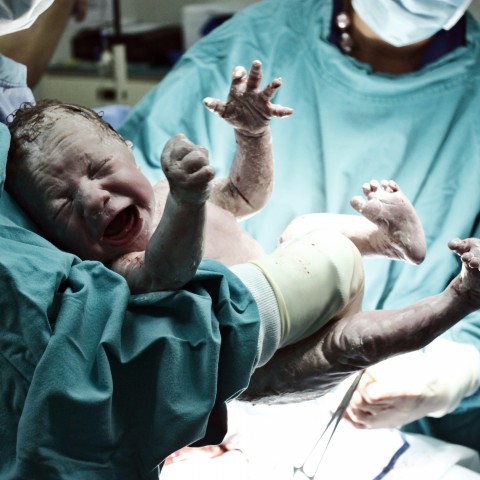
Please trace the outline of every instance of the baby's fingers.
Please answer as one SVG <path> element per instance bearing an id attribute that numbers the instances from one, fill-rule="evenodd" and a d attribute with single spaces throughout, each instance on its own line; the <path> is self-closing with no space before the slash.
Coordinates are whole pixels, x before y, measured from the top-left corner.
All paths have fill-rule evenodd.
<path id="1" fill-rule="evenodd" d="M 220 116 L 223 116 L 225 112 L 226 108 L 226 104 L 217 99 L 212 98 L 210 97 L 206 97 L 203 101 L 203 103 L 206 107 L 209 110 L 214 113 L 216 113 Z"/>
<path id="2" fill-rule="evenodd" d="M 211 181 L 215 176 L 215 172 L 214 168 L 210 165 L 205 165 L 197 170 L 193 173 L 189 175 L 189 185 L 202 185 L 207 183 Z"/>
<path id="3" fill-rule="evenodd" d="M 245 90 L 247 82 L 247 73 L 244 67 L 240 66 L 236 66 L 233 70 L 232 75 L 232 80 L 230 90 L 230 95 L 237 95 Z"/>
<path id="4" fill-rule="evenodd" d="M 292 108 L 286 107 L 276 104 L 271 104 L 270 108 L 270 112 L 272 116 L 279 117 L 283 117 L 291 115 L 294 111 Z"/>
<path id="5" fill-rule="evenodd" d="M 263 96 L 265 100 L 269 101 L 275 94 L 278 88 L 282 85 L 282 81 L 280 77 L 275 79 L 266 86 L 262 92 L 262 96 Z M 276 104 L 269 104 L 269 108 L 271 116 L 281 117 L 288 116 L 293 113 L 293 109 Z"/>
<path id="6" fill-rule="evenodd" d="M 180 160 L 179 165 L 182 170 L 188 173 L 193 173 L 195 172 L 204 166 L 209 165 L 208 155 L 205 149 L 201 148 L 197 148 L 191 151 Z"/>
<path id="7" fill-rule="evenodd" d="M 249 74 L 246 87 L 246 91 L 254 91 L 258 89 L 262 78 L 262 74 L 261 63 L 258 59 L 252 62 Z"/>
<path id="8" fill-rule="evenodd" d="M 271 82 L 264 88 L 262 92 L 262 96 L 267 100 L 270 100 L 275 94 L 277 90 L 281 85 L 282 84 L 282 80 L 280 77 L 275 79 Z"/>
<path id="9" fill-rule="evenodd" d="M 200 204 L 206 201 L 210 194 L 212 186 L 212 181 L 215 175 L 214 168 L 210 165 L 203 165 L 198 168 L 186 176 L 180 181 L 172 185 L 172 193 L 178 198 L 189 203 Z"/>
<path id="10" fill-rule="evenodd" d="M 208 163 L 208 157 L 203 150 L 195 150 L 186 155 L 181 162 L 181 168 L 187 175 L 187 183 L 193 185 L 210 181 L 214 177 L 215 173 L 214 168 Z"/>

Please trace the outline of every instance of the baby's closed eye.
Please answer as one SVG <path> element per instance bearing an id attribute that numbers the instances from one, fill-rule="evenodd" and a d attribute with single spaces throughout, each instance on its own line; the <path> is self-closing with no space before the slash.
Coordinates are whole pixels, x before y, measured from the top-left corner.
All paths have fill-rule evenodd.
<path id="1" fill-rule="evenodd" d="M 105 174 L 106 167 L 110 159 L 111 158 L 106 158 L 104 159 L 96 162 L 92 161 L 89 162 L 87 172 L 88 178 L 92 180 L 97 178 L 103 174 L 104 172 Z"/>
<path id="2" fill-rule="evenodd" d="M 70 207 L 71 207 L 72 203 L 72 199 L 71 195 L 67 194 L 60 198 L 54 203 L 56 203 L 56 207 L 53 219 L 57 219 L 61 214 L 67 212 Z"/>

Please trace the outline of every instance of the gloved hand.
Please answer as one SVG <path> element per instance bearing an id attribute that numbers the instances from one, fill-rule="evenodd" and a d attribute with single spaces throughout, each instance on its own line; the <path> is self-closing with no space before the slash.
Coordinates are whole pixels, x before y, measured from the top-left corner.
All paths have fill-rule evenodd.
<path id="1" fill-rule="evenodd" d="M 425 351 L 418 351 L 391 358 L 367 369 L 353 397 L 346 413 L 346 419 L 359 428 L 388 428 L 401 426 L 425 416 L 440 417 L 454 410 L 462 399 L 472 394 L 478 389 L 480 381 L 480 352 L 472 345 L 456 343 L 442 339 L 437 339 L 429 345 Z"/>

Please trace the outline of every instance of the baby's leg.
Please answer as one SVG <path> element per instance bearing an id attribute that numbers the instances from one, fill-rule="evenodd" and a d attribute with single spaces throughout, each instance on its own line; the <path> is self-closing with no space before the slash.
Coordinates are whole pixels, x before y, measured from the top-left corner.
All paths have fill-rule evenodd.
<path id="1" fill-rule="evenodd" d="M 362 214 L 362 217 L 350 215 L 330 214 L 326 213 L 305 215 L 293 221 L 280 237 L 280 244 L 284 244 L 317 228 L 333 229 L 348 237 L 356 246 L 363 256 L 381 256 L 393 259 L 404 260 L 417 264 L 421 263 L 425 257 L 426 244 L 423 229 L 412 205 L 394 181 L 382 181 L 381 186 L 376 180 L 363 185 L 363 189 L 366 199 L 356 196 L 351 201 L 352 207 Z"/>

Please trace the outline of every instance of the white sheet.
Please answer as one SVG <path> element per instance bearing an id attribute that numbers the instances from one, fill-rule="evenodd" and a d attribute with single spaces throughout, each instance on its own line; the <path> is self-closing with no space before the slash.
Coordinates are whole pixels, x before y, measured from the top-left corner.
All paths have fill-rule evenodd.
<path id="1" fill-rule="evenodd" d="M 293 465 L 301 463 L 313 445 L 328 421 L 331 411 L 338 401 L 338 395 L 333 394 L 316 401 L 280 406 L 254 406 L 234 401 L 230 406 L 230 435 L 237 434 L 238 450 L 228 452 L 214 459 L 194 458 L 172 464 L 164 468 L 160 480 L 189 480 L 193 478 L 203 480 L 292 480 Z M 357 430 L 342 420 L 322 462 L 315 480 L 354 478 L 358 480 L 373 480 L 377 478 L 388 480 L 467 480 L 480 479 L 480 459 L 478 454 L 470 449 L 436 440 L 421 435 L 401 434 L 397 429 Z M 411 445 L 394 460 L 393 469 L 383 476 L 379 475 L 403 445 L 405 440 Z"/>

